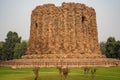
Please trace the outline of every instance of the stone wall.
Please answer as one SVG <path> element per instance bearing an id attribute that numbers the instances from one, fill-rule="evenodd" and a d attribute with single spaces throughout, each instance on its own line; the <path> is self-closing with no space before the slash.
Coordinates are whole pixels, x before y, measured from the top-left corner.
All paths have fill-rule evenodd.
<path id="1" fill-rule="evenodd" d="M 31 19 L 31 24 L 30 37 L 28 49 L 26 54 L 59 54 L 78 54 L 85 55 L 83 54 L 92 55 L 100 55 L 100 49 L 98 41 L 98 37 L 96 19 L 96 14 L 94 9 L 83 4 L 77 3 L 62 3 L 62 6 L 57 7 L 53 4 L 46 4 L 41 6 L 37 6 L 32 12 Z"/>

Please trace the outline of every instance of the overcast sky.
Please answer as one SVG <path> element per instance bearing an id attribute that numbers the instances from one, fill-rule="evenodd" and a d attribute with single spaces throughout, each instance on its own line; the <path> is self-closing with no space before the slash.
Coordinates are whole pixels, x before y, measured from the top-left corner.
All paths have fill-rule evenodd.
<path id="1" fill-rule="evenodd" d="M 109 36 L 113 36 L 118 40 L 120 40 L 120 0 L 0 0 L 0 41 L 4 41 L 5 37 L 6 39 L 6 33 L 7 35 L 8 31 L 14 31 L 18 33 L 22 38 L 22 40 L 27 40 L 29 39 L 30 29 L 30 21 L 31 13 L 34 8 L 39 5 L 47 4 L 48 3 L 52 3 L 56 5 L 56 6 L 60 6 L 62 3 L 63 2 L 70 2 L 83 3 L 87 5 L 88 6 L 93 7 L 96 11 L 97 24 L 98 34 L 99 41 L 106 41 Z"/>

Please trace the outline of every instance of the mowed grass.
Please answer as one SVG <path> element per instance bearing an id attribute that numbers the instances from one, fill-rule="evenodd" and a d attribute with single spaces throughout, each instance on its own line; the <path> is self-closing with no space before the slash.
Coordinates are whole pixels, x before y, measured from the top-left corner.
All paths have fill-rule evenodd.
<path id="1" fill-rule="evenodd" d="M 13 69 L 5 67 L 0 67 L 0 80 L 34 80 L 35 74 L 34 76 L 33 69 L 31 68 L 27 68 L 17 69 Z M 97 68 L 97 71 L 95 75 L 95 79 L 93 80 L 120 80 L 120 67 L 112 67 L 108 68 Z M 39 73 L 39 79 L 37 80 L 60 80 L 60 78 L 59 73 L 57 68 L 40 68 Z M 89 72 L 90 73 L 86 76 L 88 77 L 84 77 L 84 73 L 82 68 L 70 68 L 69 74 L 67 78 L 67 80 L 91 80 L 91 73 Z"/>

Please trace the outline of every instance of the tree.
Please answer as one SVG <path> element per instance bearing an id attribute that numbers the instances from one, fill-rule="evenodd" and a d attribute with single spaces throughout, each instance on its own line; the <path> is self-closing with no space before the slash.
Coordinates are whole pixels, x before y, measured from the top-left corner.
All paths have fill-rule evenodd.
<path id="1" fill-rule="evenodd" d="M 21 58 L 22 55 L 24 55 L 27 49 L 27 42 L 25 41 L 20 42 L 22 43 L 18 43 L 15 45 L 14 52 L 14 58 L 18 58 L 16 59 Z"/>
<path id="2" fill-rule="evenodd" d="M 4 42 L 0 42 L 0 60 L 2 60 L 4 55 L 3 54 L 3 46 Z"/>
<path id="3" fill-rule="evenodd" d="M 100 42 L 100 47 L 102 54 L 105 54 L 106 56 L 106 42 Z"/>
<path id="4" fill-rule="evenodd" d="M 106 56 L 109 58 L 115 58 L 116 57 L 115 54 L 115 47 L 116 41 L 114 37 L 110 37 L 107 39 L 106 46 Z"/>
<path id="5" fill-rule="evenodd" d="M 114 48 L 115 52 L 115 57 L 118 59 L 120 59 L 120 41 L 116 41 L 115 46 L 115 50 Z"/>
<path id="6" fill-rule="evenodd" d="M 9 31 L 7 34 L 7 39 L 6 37 L 5 42 L 3 46 L 3 52 L 4 56 L 3 59 L 5 60 L 9 60 L 14 58 L 14 48 L 16 44 L 16 43 L 20 43 L 21 39 L 21 36 L 20 38 L 16 32 Z"/>
<path id="7" fill-rule="evenodd" d="M 120 41 L 116 41 L 114 37 L 109 37 L 107 40 L 107 42 L 101 42 L 100 44 L 101 52 L 107 56 L 105 57 L 112 58 L 120 59 Z"/>

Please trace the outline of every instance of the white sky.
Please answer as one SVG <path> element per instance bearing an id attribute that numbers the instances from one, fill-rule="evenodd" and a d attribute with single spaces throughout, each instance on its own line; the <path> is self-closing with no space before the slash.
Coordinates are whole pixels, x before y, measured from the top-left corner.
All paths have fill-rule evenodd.
<path id="1" fill-rule="evenodd" d="M 10 30 L 13 31 L 17 32 L 22 38 L 22 40 L 27 40 L 29 39 L 30 27 L 30 21 L 31 13 L 34 8 L 39 5 L 47 4 L 48 3 L 52 3 L 56 5 L 56 6 L 60 6 L 62 3 L 63 2 L 70 2 L 83 3 L 90 7 L 93 7 L 96 11 L 97 17 L 96 15 L 97 21 L 98 34 L 99 41 L 106 41 L 109 36 L 113 36 L 118 40 L 120 40 L 120 0 L 0 0 L 0 41 L 4 41 L 4 40 L 6 37 L 6 35 Z"/>

